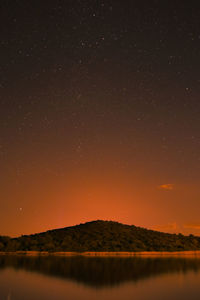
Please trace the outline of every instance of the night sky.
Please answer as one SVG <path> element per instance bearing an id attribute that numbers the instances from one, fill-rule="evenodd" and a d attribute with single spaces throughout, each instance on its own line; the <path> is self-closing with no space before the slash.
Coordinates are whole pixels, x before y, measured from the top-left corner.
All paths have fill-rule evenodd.
<path id="1" fill-rule="evenodd" d="M 169 232 L 200 233 L 200 92 L 200 1 L 168 0 L 159 1 L 153 0 L 140 1 L 128 0 L 67 0 L 63 1 L 13 0 L 1 0 L 0 5 L 0 200 L 0 233 L 13 236 L 43 231 L 54 228 L 63 227 L 97 219 L 111 220 Z"/>

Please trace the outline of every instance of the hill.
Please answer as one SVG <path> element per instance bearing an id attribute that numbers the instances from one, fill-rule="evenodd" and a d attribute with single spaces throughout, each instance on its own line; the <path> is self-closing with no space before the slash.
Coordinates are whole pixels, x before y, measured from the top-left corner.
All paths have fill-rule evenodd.
<path id="1" fill-rule="evenodd" d="M 70 227 L 52 230 L 38 234 L 26 235 L 16 238 L 0 237 L 0 251 L 76 251 L 80 252 L 89 251 L 175 251 L 200 250 L 200 237 L 192 236 L 194 235 L 185 236 L 181 234 L 170 234 L 146 229 L 132 225 L 126 225 L 116 222 L 98 220 Z"/>

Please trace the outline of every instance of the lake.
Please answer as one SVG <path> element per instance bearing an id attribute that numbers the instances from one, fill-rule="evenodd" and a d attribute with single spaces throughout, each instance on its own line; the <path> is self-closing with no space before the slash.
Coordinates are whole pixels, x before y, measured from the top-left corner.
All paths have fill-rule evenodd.
<path id="1" fill-rule="evenodd" d="M 146 258 L 142 257 L 70 257 L 42 256 L 33 257 L 25 256 L 10 255 L 8 256 L 0 256 L 0 300 L 7 300 L 76 300 L 82 299 L 87 300 L 110 300 L 114 299 L 133 300 L 154 300 L 158 299 L 167 300 L 184 300 L 188 299 L 195 300 L 200 299 L 200 259 L 196 257 L 192 258 L 162 257 L 150 257 Z"/>

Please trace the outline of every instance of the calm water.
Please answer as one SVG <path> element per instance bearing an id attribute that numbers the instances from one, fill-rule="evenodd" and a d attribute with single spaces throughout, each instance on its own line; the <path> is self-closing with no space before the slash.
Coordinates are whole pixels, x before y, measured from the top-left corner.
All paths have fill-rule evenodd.
<path id="1" fill-rule="evenodd" d="M 114 258 L 56 257 L 34 257 L 0 256 L 0 300 L 63 300 L 77 300 L 81 299 L 94 300 L 103 299 L 107 300 L 118 299 L 154 300 L 158 299 L 167 300 L 191 300 L 200 299 L 200 259 L 188 258 Z"/>

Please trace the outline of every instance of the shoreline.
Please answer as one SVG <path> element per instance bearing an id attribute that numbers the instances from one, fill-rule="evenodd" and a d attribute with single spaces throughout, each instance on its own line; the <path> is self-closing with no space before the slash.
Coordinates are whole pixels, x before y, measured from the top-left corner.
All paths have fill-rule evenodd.
<path id="1" fill-rule="evenodd" d="M 82 252 L 59 252 L 37 251 L 25 251 L 5 252 L 0 252 L 0 256 L 12 255 L 35 256 L 53 256 L 74 257 L 78 256 L 89 257 L 199 257 L 200 259 L 200 250 L 196 250 L 198 251 L 176 251 L 172 252 L 164 251 L 154 251 L 132 252 L 102 252 L 96 252 L 92 251 Z"/>

